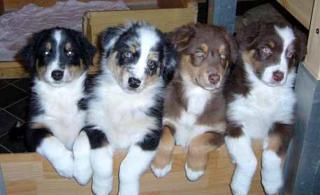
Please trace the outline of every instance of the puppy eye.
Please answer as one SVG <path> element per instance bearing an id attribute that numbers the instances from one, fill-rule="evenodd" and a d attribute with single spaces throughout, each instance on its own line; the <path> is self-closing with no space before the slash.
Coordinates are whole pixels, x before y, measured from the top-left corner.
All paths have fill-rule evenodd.
<path id="1" fill-rule="evenodd" d="M 45 56 L 48 56 L 50 54 L 50 50 L 46 50 L 44 53 Z"/>
<path id="2" fill-rule="evenodd" d="M 68 56 L 72 56 L 73 54 L 74 53 L 70 50 L 66 52 L 67 57 Z"/>
<path id="3" fill-rule="evenodd" d="M 222 59 L 226 59 L 226 55 L 222 54 L 220 54 L 220 58 Z"/>
<path id="4" fill-rule="evenodd" d="M 157 62 L 150 60 L 149 60 L 147 65 L 148 65 L 149 70 L 151 71 L 155 71 L 157 68 Z"/>
<path id="5" fill-rule="evenodd" d="M 133 55 L 132 54 L 131 52 L 127 51 L 122 54 L 122 55 L 124 58 L 131 59 Z"/>
<path id="6" fill-rule="evenodd" d="M 288 51 L 286 54 L 287 59 L 288 58 L 292 58 L 295 54 L 295 52 L 293 51 Z"/>
<path id="7" fill-rule="evenodd" d="M 267 56 L 271 55 L 272 53 L 272 52 L 271 48 L 267 47 L 262 47 L 261 49 L 262 53 L 263 53 Z"/>

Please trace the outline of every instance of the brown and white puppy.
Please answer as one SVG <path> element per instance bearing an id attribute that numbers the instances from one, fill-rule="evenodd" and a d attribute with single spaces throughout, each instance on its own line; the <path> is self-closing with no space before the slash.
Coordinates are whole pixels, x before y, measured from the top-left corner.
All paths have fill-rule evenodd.
<path id="1" fill-rule="evenodd" d="M 304 40 L 292 28 L 285 24 L 265 23 L 253 23 L 238 33 L 237 38 L 239 44 L 242 61 L 235 67 L 230 76 L 225 88 L 227 101 L 227 135 L 225 139 L 227 147 L 236 166 L 231 185 L 232 190 L 234 194 L 248 194 L 252 178 L 256 169 L 257 161 L 251 146 L 251 139 L 261 139 L 264 143 L 262 158 L 262 183 L 267 194 L 273 194 L 278 193 L 283 184 L 282 173 L 282 164 L 290 139 L 293 130 L 294 116 L 295 95 L 293 89 L 295 74 L 295 67 L 302 59 L 305 53 Z"/>
<path id="2" fill-rule="evenodd" d="M 171 154 L 175 143 L 187 149 L 187 157 L 185 167 L 186 175 L 189 180 L 194 181 L 200 178 L 204 173 L 208 158 L 208 153 L 218 147 L 223 143 L 223 136 L 226 127 L 225 116 L 225 100 L 222 92 L 229 65 L 236 60 L 237 52 L 236 46 L 231 36 L 221 27 L 198 24 L 184 26 L 179 28 L 169 36 L 177 48 L 180 60 L 179 67 L 172 82 L 169 84 L 165 98 L 164 111 L 164 126 L 163 133 L 157 155 L 152 165 L 153 172 L 157 177 L 161 177 L 167 174 L 171 169 Z"/>

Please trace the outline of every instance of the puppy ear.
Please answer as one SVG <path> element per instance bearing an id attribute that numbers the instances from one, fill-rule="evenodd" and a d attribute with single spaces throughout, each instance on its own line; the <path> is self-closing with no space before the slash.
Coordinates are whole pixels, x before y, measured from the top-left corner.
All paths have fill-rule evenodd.
<path id="1" fill-rule="evenodd" d="M 93 58 L 95 54 L 96 50 L 96 48 L 89 42 L 87 38 L 83 36 L 80 32 L 76 31 L 75 30 L 76 35 L 75 36 L 78 46 L 79 44 L 80 52 L 80 56 L 83 61 L 84 64 L 87 69 L 90 65 L 93 65 Z"/>
<path id="2" fill-rule="evenodd" d="M 36 68 L 37 58 L 37 50 L 39 47 L 39 45 L 45 33 L 45 29 L 44 31 L 39 32 L 32 35 L 28 42 L 23 48 L 19 50 L 16 56 L 16 59 L 17 57 L 18 61 L 22 61 L 22 63 L 26 69 L 30 72 L 34 72 L 35 66 Z"/>
<path id="3" fill-rule="evenodd" d="M 229 46 L 230 54 L 231 62 L 234 63 L 237 61 L 238 55 L 238 46 L 233 36 L 229 34 L 225 29 L 224 32 L 224 36 L 226 41 Z"/>
<path id="4" fill-rule="evenodd" d="M 236 39 L 238 43 L 240 51 L 241 50 L 243 50 L 249 47 L 254 41 L 258 36 L 260 32 L 261 27 L 262 29 L 262 24 L 259 22 L 254 22 L 248 25 L 249 26 L 244 27 L 240 30 L 238 32 L 236 36 Z"/>
<path id="5" fill-rule="evenodd" d="M 181 52 L 186 50 L 189 44 L 190 40 L 194 37 L 195 33 L 195 26 L 194 24 L 190 24 L 181 27 L 172 32 L 168 33 L 167 36 L 171 41 L 178 52 Z"/>
<path id="6" fill-rule="evenodd" d="M 165 40 L 164 48 L 163 59 L 161 69 L 161 75 L 166 85 L 171 81 L 174 75 L 176 67 L 178 63 L 177 53 L 174 47 L 170 41 L 169 40 Z"/>
<path id="7" fill-rule="evenodd" d="M 307 52 L 307 46 L 306 48 L 307 40 L 306 35 L 302 32 L 297 29 L 294 29 L 294 33 L 296 37 L 295 44 L 296 53 L 298 61 L 301 62 L 304 58 Z"/>
<path id="8" fill-rule="evenodd" d="M 101 44 L 105 54 L 105 57 L 108 57 L 110 54 L 112 50 L 115 43 L 119 37 L 123 32 L 124 31 L 124 27 L 123 26 L 120 26 L 116 27 L 110 27 L 105 30 L 101 35 Z"/>

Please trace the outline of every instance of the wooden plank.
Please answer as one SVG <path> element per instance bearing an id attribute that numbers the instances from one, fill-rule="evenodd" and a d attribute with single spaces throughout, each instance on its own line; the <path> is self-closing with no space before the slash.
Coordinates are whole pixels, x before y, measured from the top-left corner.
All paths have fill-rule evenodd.
<path id="1" fill-rule="evenodd" d="M 175 147 L 174 154 L 172 171 L 164 178 L 158 179 L 152 174 L 150 170 L 145 173 L 141 179 L 141 195 L 195 195 L 220 195 L 231 194 L 229 186 L 234 167 L 229 158 L 225 146 L 224 146 L 210 154 L 209 163 L 205 174 L 198 182 L 191 182 L 186 179 L 184 170 L 185 156 L 184 150 L 179 147 Z M 83 187 L 78 185 L 75 181 L 62 178 L 58 176 L 46 160 L 35 153 L 26 153 L 22 154 L 0 154 L 0 166 L 2 170 L 8 195 L 25 194 L 53 195 L 57 194 L 62 195 L 91 194 L 90 184 Z M 117 194 L 118 182 L 118 174 L 120 163 L 125 156 L 125 152 L 116 152 L 114 159 L 114 183 L 112 195 Z M 260 165 L 257 170 L 252 183 L 250 194 L 255 195 L 263 194 L 262 188 L 260 182 Z M 261 144 L 255 143 L 254 150 L 258 158 L 261 159 Z M 30 165 L 34 165 L 31 170 Z"/>
<path id="2" fill-rule="evenodd" d="M 311 20 L 313 6 L 314 2 L 316 2 L 319 0 L 277 0 L 277 2 L 283 6 L 285 8 L 299 21 L 308 29 L 309 29 Z"/>
<path id="3" fill-rule="evenodd" d="M 0 62 L 0 79 L 5 79 L 18 78 L 27 77 L 28 75 L 28 74 L 21 64 L 22 63 L 16 62 Z"/>
<path id="4" fill-rule="evenodd" d="M 320 80 L 320 57 L 319 52 L 320 54 L 320 47 L 319 49 L 320 43 L 320 1 L 315 1 L 313 9 L 312 19 L 310 27 L 309 34 L 307 50 L 307 54 L 304 63 L 306 67 L 310 72 L 316 79 Z"/>

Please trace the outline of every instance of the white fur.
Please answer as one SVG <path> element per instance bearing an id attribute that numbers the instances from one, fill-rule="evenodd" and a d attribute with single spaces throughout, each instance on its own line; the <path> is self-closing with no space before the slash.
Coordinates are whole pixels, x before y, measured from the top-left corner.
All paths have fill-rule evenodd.
<path id="1" fill-rule="evenodd" d="M 56 137 L 52 136 L 45 138 L 41 142 L 40 146 L 37 147 L 36 151 L 50 161 L 50 162 L 58 173 L 60 175 L 64 177 L 71 178 L 73 175 L 73 159 L 71 151 L 67 150 L 64 146 Z"/>
<path id="2" fill-rule="evenodd" d="M 120 166 L 120 171 L 119 176 L 120 178 L 119 195 L 139 195 L 139 193 L 140 183 L 139 185 L 140 176 L 148 169 L 151 162 L 152 161 L 155 154 L 155 151 L 144 151 L 138 146 L 134 145 L 132 146 L 131 146 L 126 157 L 122 162 Z"/>
<path id="3" fill-rule="evenodd" d="M 250 138 L 249 138 L 245 136 L 241 136 L 238 138 L 233 138 L 228 136 L 225 138 L 225 142 L 231 157 L 236 164 L 236 168 L 233 176 L 231 186 L 233 194 L 238 195 L 243 195 L 248 194 L 248 193 L 250 189 L 251 181 L 256 169 L 257 163 L 254 153 L 251 147 L 251 143 Z"/>
<path id="4" fill-rule="evenodd" d="M 71 82 L 66 84 L 62 87 L 54 87 L 47 83 L 41 80 L 36 79 L 33 89 L 38 95 L 39 99 L 39 103 L 44 111 L 45 109 L 45 113 L 38 116 L 32 118 L 31 122 L 42 124 L 46 126 L 53 134 L 56 137 L 64 144 L 67 149 L 71 150 L 76 137 L 77 137 L 79 132 L 84 125 L 85 117 L 85 113 L 83 110 L 79 110 L 78 106 L 78 102 L 83 96 L 83 86 L 86 75 L 84 72 L 83 75 L 77 79 Z"/>
<path id="5" fill-rule="evenodd" d="M 172 167 L 172 161 L 169 162 L 171 163 L 169 163 L 162 168 L 158 168 L 154 166 L 153 165 L 152 163 L 151 167 L 153 172 L 156 177 L 160 178 L 165 176 L 171 171 Z"/>
<path id="6" fill-rule="evenodd" d="M 273 151 L 269 150 L 265 150 L 263 153 L 262 158 L 262 169 L 261 173 L 262 179 L 262 183 L 267 194 L 274 194 L 278 193 L 283 184 L 282 170 L 281 163 L 281 158 Z"/>
<path id="7" fill-rule="evenodd" d="M 98 128 L 103 130 L 107 136 L 110 143 L 114 148 L 126 148 L 142 140 L 146 134 L 150 132 L 150 129 L 155 129 L 157 126 L 156 118 L 145 115 L 149 108 L 155 105 L 154 96 L 160 92 L 160 84 L 148 87 L 138 93 L 127 93 L 118 85 L 111 75 L 101 75 L 99 86 L 95 92 L 96 98 L 89 103 L 88 115 L 87 118 L 89 123 L 97 126 Z"/>
<path id="8" fill-rule="evenodd" d="M 280 71 L 284 73 L 284 78 L 281 82 L 280 80 L 280 85 L 283 85 L 286 81 L 286 80 L 288 73 L 288 61 L 286 57 L 286 51 L 289 45 L 294 41 L 295 37 L 293 32 L 291 28 L 287 27 L 283 28 L 278 28 L 280 27 L 275 26 L 275 29 L 278 34 L 282 40 L 283 45 L 283 49 L 280 56 L 280 60 L 278 64 L 274 64 L 267 68 L 265 70 L 262 76 L 262 80 L 269 85 L 276 85 L 278 84 L 274 82 L 272 78 L 273 74 L 273 72 L 278 71 Z"/>
<path id="9" fill-rule="evenodd" d="M 90 150 L 91 148 L 89 140 L 86 133 L 82 131 L 76 139 L 73 146 L 74 162 L 74 177 L 80 185 L 86 185 L 89 181 L 92 175 L 92 171 L 90 157 Z"/>
<path id="10" fill-rule="evenodd" d="M 235 100 L 228 105 L 228 109 L 227 114 L 229 119 L 235 122 L 243 127 L 242 129 L 246 135 L 252 138 L 264 138 L 268 133 L 270 129 L 275 122 L 282 122 L 288 124 L 290 124 L 293 119 L 293 111 L 296 100 L 292 87 L 295 75 L 294 71 L 289 73 L 287 81 L 284 85 L 272 87 L 267 85 L 259 80 L 254 74 L 252 69 L 250 65 L 246 64 L 245 67 L 246 71 L 248 74 L 248 78 L 251 83 L 252 88 L 247 96 L 236 95 Z"/>
<path id="11" fill-rule="evenodd" d="M 194 171 L 188 167 L 187 163 L 185 163 L 185 170 L 187 178 L 191 181 L 195 181 L 199 179 L 200 177 L 204 175 L 204 170 L 198 171 Z"/>
<path id="12" fill-rule="evenodd" d="M 100 148 L 92 150 L 90 159 L 91 159 L 92 168 L 94 173 L 93 176 L 92 189 L 95 195 L 105 195 L 109 194 L 112 190 L 113 176 L 113 151 L 112 147 L 108 146 L 105 146 Z"/>
<path id="13" fill-rule="evenodd" d="M 168 123 L 174 125 L 176 130 L 175 138 L 176 140 L 176 144 L 185 147 L 190 143 L 193 138 L 206 132 L 214 130 L 217 132 L 223 132 L 225 129 L 225 123 L 220 123 L 216 124 L 215 127 L 211 126 L 201 125 L 196 124 L 198 116 L 203 113 L 206 106 L 208 102 L 214 95 L 207 90 L 195 85 L 190 82 L 186 82 L 185 90 L 187 105 L 187 111 L 182 111 L 180 118 L 174 120 L 170 118 L 164 118 L 164 124 Z"/>
<path id="14" fill-rule="evenodd" d="M 136 78 L 138 78 L 143 81 L 145 77 L 145 71 L 147 67 L 148 55 L 149 55 L 151 50 L 156 44 L 156 43 L 160 41 L 160 40 L 154 29 L 147 27 L 146 27 L 138 30 L 138 36 L 140 39 L 139 43 L 140 42 L 141 43 L 140 48 L 141 46 L 140 51 L 141 53 L 138 62 L 134 66 L 133 74 L 134 74 Z"/>

